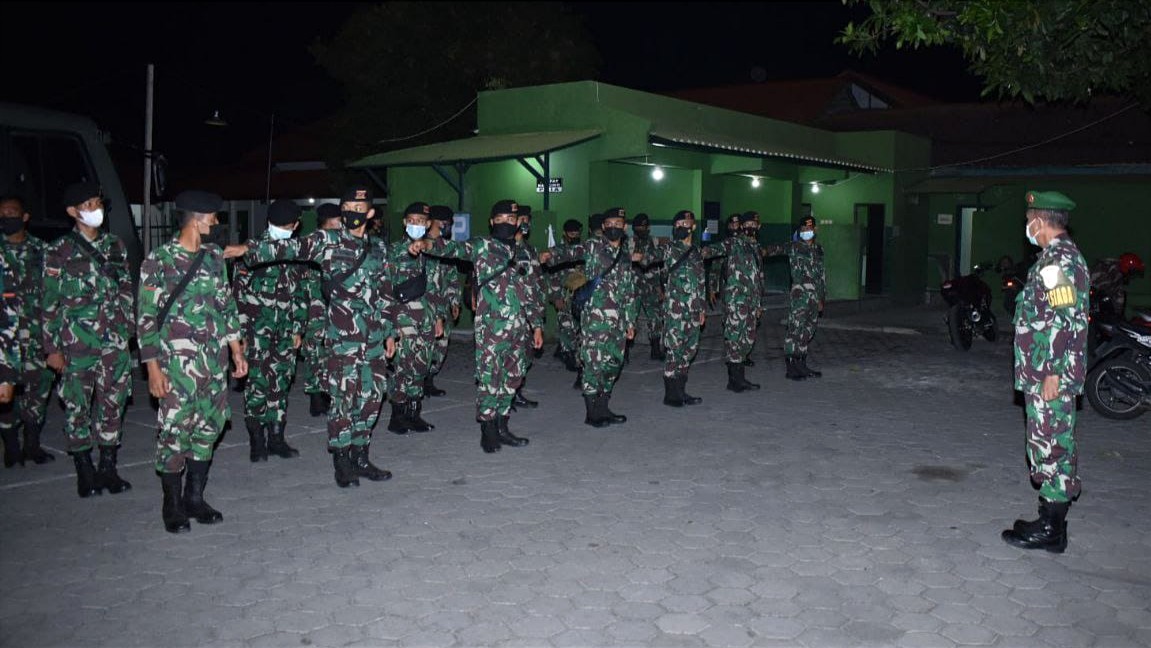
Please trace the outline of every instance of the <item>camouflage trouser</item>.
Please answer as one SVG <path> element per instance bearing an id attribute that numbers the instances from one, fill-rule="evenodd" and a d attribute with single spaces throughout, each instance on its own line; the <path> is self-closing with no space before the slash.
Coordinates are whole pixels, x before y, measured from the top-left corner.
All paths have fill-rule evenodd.
<path id="1" fill-rule="evenodd" d="M 580 351 L 580 359 L 582 366 L 582 390 L 584 394 L 591 395 L 602 393 L 610 394 L 622 370 L 625 345 L 627 341 L 625 328 L 618 316 L 606 317 L 598 311 L 588 309 L 583 312 L 581 324 L 582 340 Z"/>
<path id="2" fill-rule="evenodd" d="M 728 292 L 724 307 L 724 339 L 725 361 L 729 363 L 742 363 L 752 351 L 756 338 L 758 321 L 757 316 L 759 296 L 737 296 L 744 299 L 736 299 Z"/>
<path id="3" fill-rule="evenodd" d="M 476 347 L 477 421 L 493 421 L 498 416 L 507 416 L 510 411 L 515 392 L 522 386 L 524 377 L 521 369 L 524 365 L 522 358 L 523 331 L 528 325 L 522 318 L 493 321 L 489 318 L 476 318 L 474 325 L 474 332 Z"/>
<path id="4" fill-rule="evenodd" d="M 518 364 L 517 370 L 519 375 L 526 380 L 526 375 L 530 370 L 534 363 L 534 330 L 529 326 L 525 326 L 523 330 L 523 334 L 519 336 L 520 340 L 519 346 L 516 352 Z"/>
<path id="5" fill-rule="evenodd" d="M 664 330 L 664 315 L 663 304 L 659 294 L 661 289 L 659 282 L 651 279 L 640 280 L 637 289 L 637 295 L 638 317 L 645 320 L 647 325 L 647 335 L 648 339 L 661 337 Z M 637 327 L 637 337 L 639 332 Z"/>
<path id="6" fill-rule="evenodd" d="M 1074 434 L 1076 416 L 1074 395 L 1062 395 L 1052 401 L 1045 401 L 1039 393 L 1025 393 L 1026 406 L 1027 452 L 1032 483 L 1039 487 L 1040 495 L 1043 499 L 1054 502 L 1067 502 L 1080 494 L 1081 486 L 1077 470 L 1077 447 Z"/>
<path id="7" fill-rule="evenodd" d="M 212 459 L 215 444 L 231 414 L 228 392 L 229 349 L 227 345 L 216 346 L 211 344 L 181 351 L 161 361 L 170 385 L 170 392 L 159 401 L 159 428 L 156 439 L 155 469 L 161 473 L 181 473 L 187 460 L 208 461 Z"/>
<path id="8" fill-rule="evenodd" d="M 39 367 L 31 368 L 26 362 L 23 372 L 18 374 L 15 387 L 16 394 L 12 404 L 0 405 L 0 429 L 11 428 L 22 422 L 27 426 L 42 426 L 45 420 L 52 387 L 56 379 L 56 373 L 41 362 Z"/>
<path id="9" fill-rule="evenodd" d="M 571 298 L 569 295 L 565 300 L 565 309 L 556 309 L 556 316 L 558 343 L 561 350 L 567 352 L 574 352 L 578 350 L 580 346 L 580 332 L 579 323 L 573 316 L 571 312 Z"/>
<path id="10" fill-rule="evenodd" d="M 449 313 L 445 315 L 443 319 L 444 323 L 443 333 L 442 337 L 435 339 L 432 351 L 429 375 L 434 376 L 440 373 L 446 360 L 446 356 L 450 340 L 453 324 Z"/>
<path id="11" fill-rule="evenodd" d="M 328 414 L 328 438 L 330 448 L 345 448 L 351 445 L 364 446 L 370 442 L 373 428 L 379 415 L 388 388 L 387 362 L 384 357 L 368 357 L 363 347 L 344 353 L 330 353 L 327 359 L 328 392 L 332 397 L 332 404 Z"/>
<path id="12" fill-rule="evenodd" d="M 291 335 L 265 336 L 259 335 L 248 341 L 247 357 L 249 372 L 244 393 L 245 415 L 254 418 L 262 424 L 275 424 L 285 420 L 288 402 L 288 395 L 294 371 L 296 359 L 296 352 Z"/>
<path id="13" fill-rule="evenodd" d="M 326 393 L 327 382 L 324 372 L 326 361 L 326 356 L 324 342 L 324 334 L 322 326 L 309 326 L 305 334 L 299 358 L 303 361 L 306 371 L 305 392 L 310 394 L 315 393 Z"/>
<path id="14" fill-rule="evenodd" d="M 397 402 L 418 401 L 424 397 L 424 381 L 429 374 L 435 351 L 436 341 L 433 330 L 420 331 L 414 328 L 405 327 L 396 343 L 396 351 L 393 361 L 395 383 L 392 392 L 393 399 Z"/>
<path id="15" fill-rule="evenodd" d="M 701 331 L 701 325 L 696 317 L 681 319 L 668 317 L 662 337 L 662 341 L 666 354 L 664 376 L 673 377 L 678 374 L 687 374 L 699 347 Z"/>
<path id="16" fill-rule="evenodd" d="M 819 300 L 815 292 L 797 287 L 793 287 L 790 294 L 788 318 L 784 346 L 786 356 L 803 355 L 807 353 L 808 346 L 815 333 L 819 310 Z"/>
<path id="17" fill-rule="evenodd" d="M 100 446 L 118 446 L 121 438 L 123 413 L 131 389 L 130 368 L 131 358 L 126 349 L 104 349 L 98 358 L 86 360 L 81 364 L 68 358 L 58 386 L 58 395 L 63 403 L 65 411 L 64 431 L 69 452 L 89 450 L 93 447 L 93 436 Z"/>

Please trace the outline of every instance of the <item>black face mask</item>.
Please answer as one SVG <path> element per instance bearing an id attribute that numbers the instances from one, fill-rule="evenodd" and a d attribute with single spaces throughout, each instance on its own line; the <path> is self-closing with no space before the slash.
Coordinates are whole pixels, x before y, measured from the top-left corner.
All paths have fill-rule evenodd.
<path id="1" fill-rule="evenodd" d="M 622 240 L 626 237 L 622 228 L 613 228 L 606 228 L 603 230 L 603 234 L 606 239 L 613 242 Z"/>
<path id="2" fill-rule="evenodd" d="M 650 230 L 646 228 L 635 228 L 634 231 L 635 236 L 639 239 L 647 239 L 650 233 Z"/>
<path id="3" fill-rule="evenodd" d="M 758 239 L 758 229 L 745 229 L 744 234 L 748 237 L 752 239 Z"/>
<path id="4" fill-rule="evenodd" d="M 6 235 L 13 235 L 23 230 L 24 225 L 23 219 L 18 217 L 5 217 L 0 219 L 0 232 Z"/>
<path id="5" fill-rule="evenodd" d="M 678 226 L 673 228 L 673 237 L 675 240 L 680 241 L 691 235 L 692 229 L 688 227 L 680 227 Z"/>
<path id="6" fill-rule="evenodd" d="M 224 224 L 218 223 L 209 227 L 209 231 L 205 234 L 201 235 L 201 240 L 202 244 L 214 244 L 222 247 L 227 244 L 227 237 L 228 233 Z"/>
<path id="7" fill-rule="evenodd" d="M 491 229 L 493 238 L 506 241 L 513 239 L 519 228 L 515 223 L 494 223 Z"/>
<path id="8" fill-rule="evenodd" d="M 363 226 L 367 221 L 367 214 L 348 210 L 341 211 L 341 216 L 345 226 L 348 229 L 357 229 Z"/>
<path id="9" fill-rule="evenodd" d="M 446 228 L 441 228 L 440 233 L 441 238 L 445 240 L 451 240 L 452 236 L 452 232 L 449 226 Z"/>
<path id="10" fill-rule="evenodd" d="M 577 237 L 565 237 L 565 242 L 570 245 L 574 245 L 579 244 L 581 238 Z"/>

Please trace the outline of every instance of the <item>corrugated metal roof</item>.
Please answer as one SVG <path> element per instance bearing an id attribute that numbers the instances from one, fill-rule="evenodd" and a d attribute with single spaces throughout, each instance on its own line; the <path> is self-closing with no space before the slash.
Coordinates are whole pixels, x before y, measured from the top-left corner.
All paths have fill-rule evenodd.
<path id="1" fill-rule="evenodd" d="M 807 150 L 771 142 L 763 142 L 741 137 L 740 138 L 704 132 L 686 132 L 661 129 L 656 129 L 650 133 L 653 143 L 676 145 L 768 158 L 779 159 L 806 164 L 872 172 L 890 171 L 877 166 L 840 157 L 833 157 Z"/>
<path id="2" fill-rule="evenodd" d="M 496 135 L 483 135 L 475 137 L 386 152 L 368 156 L 350 164 L 353 167 L 375 167 L 418 166 L 438 164 L 452 164 L 462 162 L 472 163 L 529 157 L 565 148 L 590 140 L 603 133 L 599 130 L 572 130 Z"/>

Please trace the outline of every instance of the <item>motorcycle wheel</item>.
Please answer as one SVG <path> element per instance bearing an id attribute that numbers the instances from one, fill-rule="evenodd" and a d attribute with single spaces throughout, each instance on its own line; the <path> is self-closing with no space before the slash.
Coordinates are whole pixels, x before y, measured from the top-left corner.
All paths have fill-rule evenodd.
<path id="1" fill-rule="evenodd" d="M 1137 385 L 1142 384 L 1145 391 L 1151 383 L 1151 373 L 1132 361 L 1123 357 L 1106 360 L 1088 374 L 1085 386 L 1086 395 L 1093 408 L 1103 416 L 1110 419 L 1125 420 L 1136 418 L 1145 412 L 1147 407 L 1144 403 L 1145 396 L 1141 397 L 1129 395 L 1126 391 L 1138 389 Z"/>
<path id="2" fill-rule="evenodd" d="M 973 327 L 966 308 L 960 304 L 956 304 L 949 309 L 947 319 L 950 338 L 951 342 L 956 349 L 963 351 L 969 350 L 971 346 L 973 337 Z"/>
<path id="3" fill-rule="evenodd" d="M 998 335 L 997 324 L 997 320 L 993 313 L 989 310 L 986 315 L 987 319 L 984 324 L 982 335 L 987 342 L 996 342 Z"/>

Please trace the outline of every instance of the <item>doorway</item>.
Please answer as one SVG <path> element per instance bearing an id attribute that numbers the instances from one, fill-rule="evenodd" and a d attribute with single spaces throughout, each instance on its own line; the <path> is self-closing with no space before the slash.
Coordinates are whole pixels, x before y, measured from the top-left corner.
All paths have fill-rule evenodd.
<path id="1" fill-rule="evenodd" d="M 882 294 L 884 283 L 884 250 L 886 221 L 884 204 L 855 204 L 855 225 L 865 228 L 864 240 L 862 276 L 865 294 L 872 295 Z"/>

